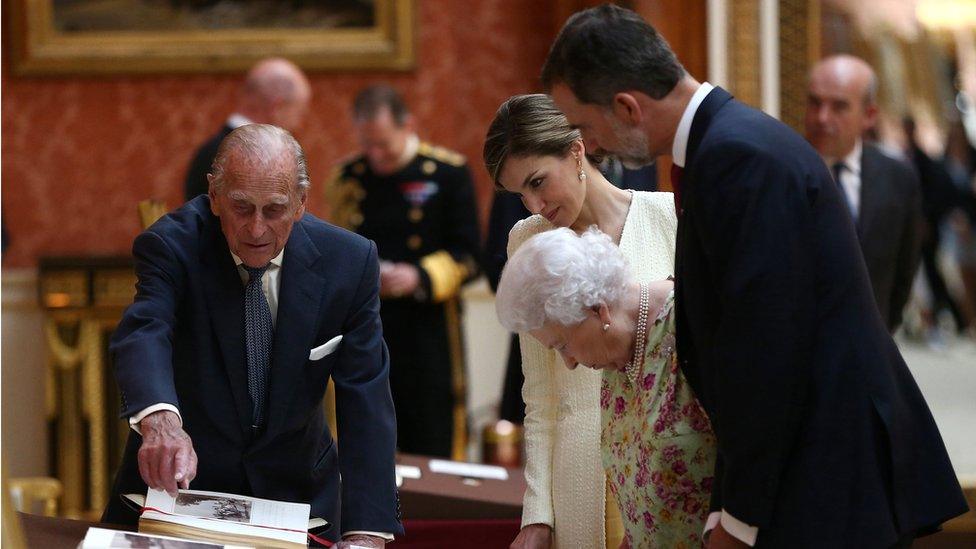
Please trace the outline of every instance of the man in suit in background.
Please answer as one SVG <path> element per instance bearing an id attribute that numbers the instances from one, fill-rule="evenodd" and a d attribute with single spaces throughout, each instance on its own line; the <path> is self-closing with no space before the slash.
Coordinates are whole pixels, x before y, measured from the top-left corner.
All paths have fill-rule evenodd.
<path id="1" fill-rule="evenodd" d="M 893 333 L 899 326 L 919 263 L 923 223 L 920 184 L 913 168 L 906 162 L 889 156 L 875 145 L 862 140 L 863 133 L 874 125 L 878 111 L 876 103 L 877 82 L 872 68 L 861 59 L 847 55 L 838 55 L 819 61 L 810 72 L 805 120 L 806 138 L 822 157 L 841 189 L 852 216 L 878 308 L 889 331 Z"/>
<path id="2" fill-rule="evenodd" d="M 132 427 L 104 521 L 131 524 L 137 517 L 120 505 L 119 493 L 145 493 L 147 485 L 174 493 L 178 487 L 227 492 L 311 504 L 311 513 L 334 524 L 325 536 L 368 547 L 381 547 L 401 529 L 394 478 L 395 417 L 388 382 L 388 359 L 379 316 L 379 263 L 374 243 L 305 214 L 308 181 L 302 149 L 290 134 L 276 126 L 251 124 L 232 131 L 219 147 L 210 178 L 209 196 L 200 196 L 166 216 L 136 238 L 133 247 L 138 278 L 136 297 L 113 335 L 110 348 L 122 397 L 122 415 Z M 339 453 L 324 419 L 321 403 L 329 378 L 334 382 L 342 447 Z"/>
<path id="3" fill-rule="evenodd" d="M 189 201 L 201 194 L 207 194 L 209 185 L 207 177 L 220 144 L 225 137 L 236 128 L 251 123 L 272 124 L 294 133 L 303 123 L 311 97 L 310 85 L 302 70 L 288 60 L 281 58 L 270 58 L 258 62 L 248 73 L 246 79 L 238 93 L 238 102 L 235 112 L 231 114 L 219 131 L 198 148 L 188 168 L 185 183 L 185 199 Z"/>
<path id="4" fill-rule="evenodd" d="M 728 92 L 688 76 L 663 38 L 635 13 L 609 4 L 575 14 L 563 27 L 548 56 L 541 78 L 558 106 L 581 131 L 588 151 L 615 153 L 625 164 L 641 166 L 670 153 L 679 215 L 676 269 L 677 354 L 683 371 L 710 418 L 719 442 L 707 543 L 709 547 L 902 547 L 968 509 L 930 411 L 879 315 L 847 205 L 820 157 L 801 137 L 780 122 L 734 100 Z"/>

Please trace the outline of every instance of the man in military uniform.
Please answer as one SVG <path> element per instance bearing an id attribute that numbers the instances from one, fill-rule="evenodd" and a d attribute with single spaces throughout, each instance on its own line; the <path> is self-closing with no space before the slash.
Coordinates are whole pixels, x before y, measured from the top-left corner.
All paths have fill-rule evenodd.
<path id="1" fill-rule="evenodd" d="M 333 221 L 376 242 L 381 260 L 381 316 L 391 362 L 390 380 L 398 421 L 398 448 L 407 453 L 463 458 L 466 439 L 465 394 L 459 296 L 462 284 L 479 274 L 476 258 L 480 258 L 478 217 L 470 172 L 462 155 L 420 141 L 414 131 L 412 118 L 399 94 L 387 85 L 367 87 L 356 96 L 353 112 L 355 126 L 362 152 L 340 166 L 328 191 Z"/>

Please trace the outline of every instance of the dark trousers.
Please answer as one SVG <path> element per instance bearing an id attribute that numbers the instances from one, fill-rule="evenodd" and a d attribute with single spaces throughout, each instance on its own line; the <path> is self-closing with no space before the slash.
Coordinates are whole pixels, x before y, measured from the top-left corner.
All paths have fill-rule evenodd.
<path id="1" fill-rule="evenodd" d="M 935 316 L 943 308 L 948 308 L 955 322 L 958 331 L 963 332 L 967 326 L 967 321 L 949 291 L 937 263 L 937 252 L 938 242 L 930 243 L 924 243 L 922 249 L 922 261 L 927 281 L 932 293 L 932 311 Z"/>
<path id="2" fill-rule="evenodd" d="M 517 334 L 512 334 L 511 338 L 508 358 L 499 413 L 499 419 L 506 420 L 520 425 L 524 423 L 525 413 L 525 404 L 523 400 L 521 391 L 524 383 L 524 377 L 522 369 L 519 338 Z"/>
<path id="3" fill-rule="evenodd" d="M 384 338 L 390 352 L 390 385 L 397 418 L 397 448 L 406 453 L 443 457 L 451 456 L 454 422 L 454 404 L 451 343 L 445 309 L 442 305 L 417 303 L 407 300 L 388 299 L 381 303 Z"/>
<path id="4" fill-rule="evenodd" d="M 916 537 L 916 533 L 913 532 L 908 534 L 903 535 L 895 544 L 891 546 L 891 549 L 906 549 L 911 547 Z"/>

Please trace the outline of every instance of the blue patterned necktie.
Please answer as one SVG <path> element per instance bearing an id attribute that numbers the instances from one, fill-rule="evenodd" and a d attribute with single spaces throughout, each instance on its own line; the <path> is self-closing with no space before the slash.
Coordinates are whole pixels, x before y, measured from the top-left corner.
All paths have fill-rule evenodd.
<path id="1" fill-rule="evenodd" d="M 252 427 L 259 428 L 263 426 L 265 418 L 265 403 L 266 399 L 274 330 L 270 308 L 263 290 L 262 277 L 268 267 L 254 268 L 241 264 L 249 275 L 244 295 L 246 355 L 248 371 L 248 389 L 254 406 Z"/>

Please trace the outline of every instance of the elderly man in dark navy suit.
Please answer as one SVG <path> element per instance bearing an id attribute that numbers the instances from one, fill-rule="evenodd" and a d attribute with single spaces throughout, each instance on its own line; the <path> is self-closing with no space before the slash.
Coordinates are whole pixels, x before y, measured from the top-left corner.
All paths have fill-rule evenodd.
<path id="1" fill-rule="evenodd" d="M 719 444 L 707 545 L 711 547 L 902 547 L 968 509 L 936 425 L 877 308 L 848 207 L 823 161 L 803 138 L 778 121 L 733 99 L 730 93 L 689 76 L 661 36 L 634 12 L 607 5 L 577 13 L 567 22 L 554 43 L 543 70 L 543 82 L 571 123 L 579 127 L 589 151 L 614 153 L 629 165 L 647 164 L 662 155 L 671 155 L 679 215 L 676 268 L 677 350 L 681 367 L 712 421 Z"/>
<path id="2" fill-rule="evenodd" d="M 172 492 L 181 486 L 311 504 L 311 513 L 334 524 L 325 537 L 348 544 L 379 548 L 401 530 L 394 476 L 395 418 L 388 382 L 388 358 L 379 317 L 377 249 L 372 242 L 304 213 L 308 181 L 302 149 L 289 133 L 275 126 L 252 124 L 233 130 L 221 144 L 211 172 L 209 195 L 200 196 L 160 220 L 137 238 L 133 246 L 138 278 L 136 297 L 112 338 L 111 347 L 122 397 L 122 414 L 133 426 L 104 521 L 119 523 L 136 520 L 119 502 L 120 493 L 145 492 L 147 485 Z M 342 436 L 340 452 L 324 420 L 321 403 L 329 378 L 335 383 L 338 424 Z"/>

